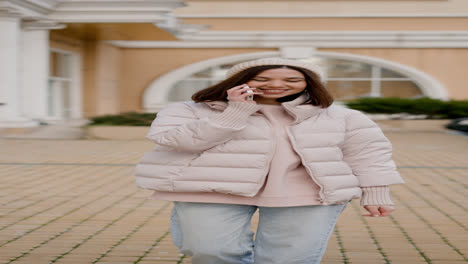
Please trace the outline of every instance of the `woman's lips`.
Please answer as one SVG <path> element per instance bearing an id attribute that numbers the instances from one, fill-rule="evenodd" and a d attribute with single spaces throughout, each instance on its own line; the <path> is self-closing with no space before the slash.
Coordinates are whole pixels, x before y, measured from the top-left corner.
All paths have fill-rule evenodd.
<path id="1" fill-rule="evenodd" d="M 261 89 L 261 91 L 265 94 L 280 94 L 288 90 L 284 89 Z"/>

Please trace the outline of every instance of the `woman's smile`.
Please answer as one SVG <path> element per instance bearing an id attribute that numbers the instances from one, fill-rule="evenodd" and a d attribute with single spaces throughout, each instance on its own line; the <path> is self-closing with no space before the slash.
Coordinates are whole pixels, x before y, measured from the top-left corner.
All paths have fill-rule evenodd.
<path id="1" fill-rule="evenodd" d="M 289 89 L 269 89 L 259 88 L 257 89 L 263 92 L 263 94 L 280 94 L 288 90 Z"/>

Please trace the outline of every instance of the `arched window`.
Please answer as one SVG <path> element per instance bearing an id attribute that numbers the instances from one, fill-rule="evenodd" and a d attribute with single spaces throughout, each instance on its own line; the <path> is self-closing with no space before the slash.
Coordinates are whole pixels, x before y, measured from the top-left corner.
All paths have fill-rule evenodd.
<path id="1" fill-rule="evenodd" d="M 327 73 L 326 86 L 337 101 L 347 101 L 362 97 L 395 97 L 410 98 L 423 96 L 423 93 L 416 83 L 412 81 L 410 77 L 383 67 L 362 62 L 343 59 L 331 58 L 320 56 L 316 56 L 302 60 L 319 65 L 325 69 Z M 219 82 L 224 79 L 226 72 L 236 63 L 229 63 L 213 66 L 195 73 L 175 83 L 168 95 L 168 101 L 183 101 L 190 100 L 191 95 L 196 92 Z"/>
<path id="2" fill-rule="evenodd" d="M 334 96 L 336 101 L 348 101 L 356 98 L 369 96 L 378 97 L 394 97 L 411 98 L 425 96 L 445 100 L 449 98 L 444 86 L 436 79 L 430 75 L 416 68 L 395 62 L 374 57 L 337 52 L 315 51 L 313 57 L 302 59 L 315 63 L 326 69 L 328 76 L 326 80 L 328 88 Z M 158 111 L 166 106 L 170 102 L 191 100 L 191 95 L 197 91 L 210 86 L 222 80 L 231 66 L 240 62 L 262 58 L 282 56 L 279 51 L 268 51 L 233 55 L 209 59 L 183 66 L 153 80 L 143 94 L 143 107 L 145 111 L 152 112 Z"/>
<path id="3" fill-rule="evenodd" d="M 341 101 L 347 101 L 362 97 L 394 97 L 409 98 L 420 97 L 424 95 L 422 91 L 419 87 L 410 77 L 387 68 L 377 65 L 357 61 L 342 59 L 322 57 L 315 57 L 305 60 L 319 65 L 326 69 L 327 75 L 327 87 L 336 100 Z"/>

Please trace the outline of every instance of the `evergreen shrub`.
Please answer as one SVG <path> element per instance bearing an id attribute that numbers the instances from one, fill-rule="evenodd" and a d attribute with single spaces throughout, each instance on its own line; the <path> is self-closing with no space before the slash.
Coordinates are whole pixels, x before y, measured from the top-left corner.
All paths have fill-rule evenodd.
<path id="1" fill-rule="evenodd" d="M 113 115 L 108 115 L 98 116 L 90 118 L 91 124 L 90 122 L 89 126 L 150 126 L 152 122 L 155 118 L 157 114 L 155 113 L 144 113 L 129 112 Z"/>
<path id="2" fill-rule="evenodd" d="M 384 114 L 392 114 L 405 113 L 413 115 L 427 115 L 427 119 L 452 119 L 468 117 L 468 100 L 455 100 L 445 101 L 429 98 L 425 98 L 412 99 L 388 97 L 384 98 L 365 97 L 357 99 L 353 101 L 345 103 L 349 108 L 359 110 L 367 113 Z M 150 126 L 158 113 L 147 113 L 127 112 L 122 114 L 97 116 L 90 118 L 90 126 Z"/>
<path id="3" fill-rule="evenodd" d="M 405 113 L 415 115 L 427 115 L 427 119 L 452 119 L 464 117 L 468 117 L 468 100 L 456 100 L 444 101 L 425 97 L 423 98 L 412 99 L 388 97 L 384 98 L 364 97 L 366 98 L 361 98 L 345 103 L 349 108 L 359 110 L 368 113 L 388 114 Z"/>

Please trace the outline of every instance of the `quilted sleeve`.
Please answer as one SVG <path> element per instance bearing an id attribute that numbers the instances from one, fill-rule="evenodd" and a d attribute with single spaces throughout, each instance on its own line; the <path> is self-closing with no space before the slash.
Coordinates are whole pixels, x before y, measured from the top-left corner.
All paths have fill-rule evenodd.
<path id="1" fill-rule="evenodd" d="M 261 108 L 258 105 L 249 103 L 239 102 L 230 102 L 224 112 L 212 119 L 206 117 L 202 118 L 196 117 L 191 106 L 184 102 L 177 102 L 169 105 L 158 113 L 156 118 L 152 123 L 151 128 L 145 137 L 157 144 L 173 148 L 177 151 L 188 152 L 200 152 L 206 150 L 223 143 L 231 139 L 234 133 L 243 129 L 249 116 Z"/>
<path id="2" fill-rule="evenodd" d="M 378 125 L 362 113 L 355 110 L 350 110 L 345 119 L 346 125 L 346 133 L 344 142 L 342 148 L 345 162 L 350 166 L 354 174 L 358 177 L 361 187 L 366 187 L 387 185 L 404 183 L 404 181 L 396 170 L 396 166 L 392 158 L 392 146 L 389 140 L 387 139 Z"/>

